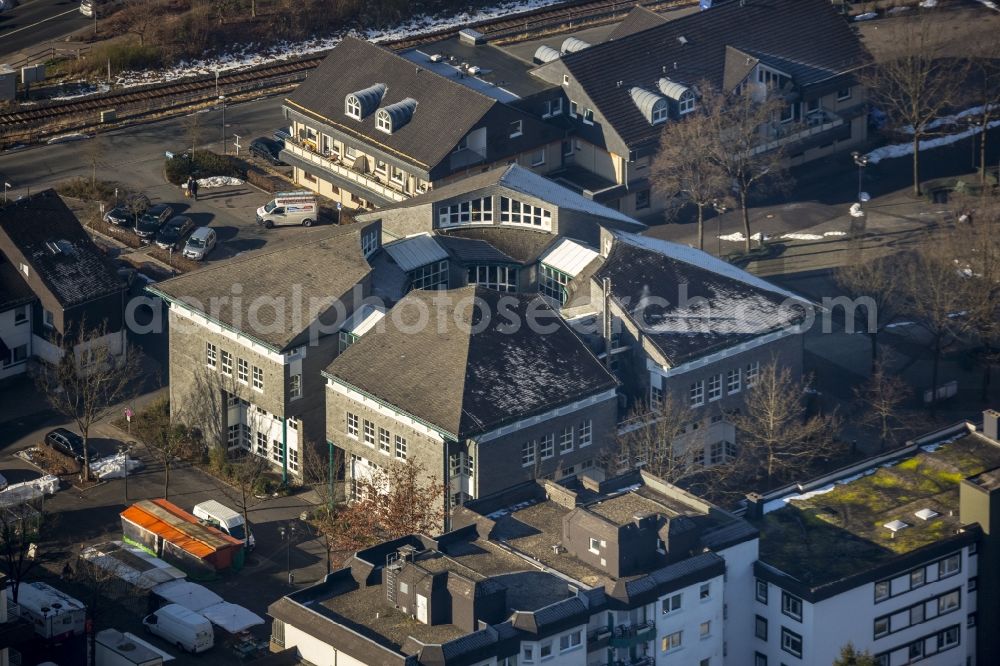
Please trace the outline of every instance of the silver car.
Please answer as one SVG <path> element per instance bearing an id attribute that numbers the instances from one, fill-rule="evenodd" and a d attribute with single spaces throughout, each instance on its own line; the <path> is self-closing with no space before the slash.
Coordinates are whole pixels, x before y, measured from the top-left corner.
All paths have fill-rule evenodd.
<path id="1" fill-rule="evenodd" d="M 188 239 L 183 250 L 183 257 L 198 261 L 205 259 L 208 254 L 215 247 L 217 238 L 215 230 L 209 227 L 198 227 Z"/>

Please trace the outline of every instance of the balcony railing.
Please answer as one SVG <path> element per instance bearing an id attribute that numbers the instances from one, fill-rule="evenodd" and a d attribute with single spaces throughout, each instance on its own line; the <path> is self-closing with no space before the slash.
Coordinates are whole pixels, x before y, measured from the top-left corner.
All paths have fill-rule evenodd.
<path id="1" fill-rule="evenodd" d="M 755 154 L 768 151 L 783 145 L 819 134 L 843 125 L 845 121 L 840 116 L 825 109 L 819 109 L 806 114 L 805 122 L 785 125 L 781 124 L 776 124 L 765 128 L 765 133 L 770 140 L 766 143 L 756 146 L 751 152 Z"/>
<path id="2" fill-rule="evenodd" d="M 404 201 L 409 198 L 406 194 L 383 184 L 374 178 L 358 172 L 330 159 L 301 146 L 296 145 L 290 141 L 286 141 L 284 147 L 285 152 L 301 160 L 308 162 L 377 194 L 385 199 L 396 202 Z"/>
<path id="3" fill-rule="evenodd" d="M 630 659 L 622 660 L 616 660 L 609 663 L 609 666 L 652 666 L 655 662 L 653 657 L 648 655 L 644 656 L 638 656 Z"/>
<path id="4" fill-rule="evenodd" d="M 622 625 L 614 627 L 609 642 L 612 647 L 626 648 L 655 639 L 656 630 L 655 623 L 651 621 L 643 621 L 628 625 Z"/>

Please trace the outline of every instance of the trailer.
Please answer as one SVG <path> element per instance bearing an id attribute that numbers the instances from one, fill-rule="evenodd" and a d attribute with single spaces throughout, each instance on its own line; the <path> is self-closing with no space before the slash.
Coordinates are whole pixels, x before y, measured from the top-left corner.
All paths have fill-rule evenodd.
<path id="1" fill-rule="evenodd" d="M 138 501 L 120 514 L 124 539 L 189 572 L 212 574 L 221 570 L 242 568 L 244 556 L 244 543 L 215 528 L 201 523 L 198 518 L 164 499 Z"/>
<path id="2" fill-rule="evenodd" d="M 18 615 L 34 626 L 35 633 L 50 641 L 58 641 L 74 636 L 83 634 L 85 626 L 86 608 L 82 602 L 42 582 L 34 582 L 19 584 L 16 607 Z M 9 586 L 6 590 L 9 610 L 15 608 L 13 600 L 13 590 Z"/>

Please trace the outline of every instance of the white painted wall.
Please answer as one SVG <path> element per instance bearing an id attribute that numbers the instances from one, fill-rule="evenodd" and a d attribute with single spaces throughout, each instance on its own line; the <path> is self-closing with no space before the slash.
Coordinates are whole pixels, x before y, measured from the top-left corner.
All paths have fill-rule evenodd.
<path id="1" fill-rule="evenodd" d="M 703 583 L 697 583 L 660 598 L 654 608 L 657 628 L 657 635 L 653 647 L 657 666 L 690 665 L 696 666 L 704 659 L 709 659 L 711 664 L 722 664 L 724 633 L 723 611 L 725 596 L 724 576 L 718 576 Z M 662 613 L 662 600 L 681 593 L 681 609 L 666 614 Z M 678 631 L 682 632 L 680 647 L 664 652 L 662 639 Z M 710 633 L 704 637 L 700 636 L 700 624 L 710 621 Z M 702 584 L 709 584 L 709 596 L 705 599 L 700 598 Z"/>
<path id="2" fill-rule="evenodd" d="M 746 621 L 740 620 L 738 625 L 745 627 L 754 642 L 748 654 L 752 657 L 755 650 L 767 655 L 769 664 L 803 664 L 826 666 L 836 659 L 843 645 L 850 641 L 860 650 L 866 650 L 874 655 L 901 648 L 918 639 L 957 624 L 960 628 L 959 646 L 923 658 L 919 663 L 929 666 L 953 666 L 965 663 L 970 656 L 975 664 L 975 630 L 966 628 L 967 617 L 976 607 L 975 592 L 968 593 L 968 580 L 976 572 L 976 559 L 964 549 L 961 573 L 938 580 L 936 566 L 927 564 L 927 584 L 876 604 L 874 600 L 874 583 L 865 584 L 814 604 L 803 602 L 803 615 L 801 623 L 781 612 L 781 589 L 770 584 L 767 606 L 755 600 L 746 607 L 755 609 Z M 961 603 L 958 609 L 875 640 L 874 635 L 874 619 L 937 596 L 955 588 L 960 588 Z M 803 636 L 803 658 L 799 659 L 781 649 L 781 631 L 782 625 Z M 755 613 L 768 619 L 768 644 L 753 637 Z M 909 663 L 903 652 L 895 652 L 891 657 L 890 666 Z M 897 588 L 905 576 L 893 578 L 893 588 Z M 737 657 L 733 651 L 730 643 L 730 654 Z"/>
<path id="3" fill-rule="evenodd" d="M 543 664 L 547 666 L 585 666 L 587 662 L 587 625 L 581 625 L 539 641 L 522 641 L 518 661 L 519 666 L 533 666 L 537 664 Z M 579 632 L 580 644 L 569 648 L 564 651 L 560 649 L 561 637 L 570 635 Z M 551 648 L 551 655 L 543 658 L 541 654 L 542 648 L 547 645 Z M 527 649 L 532 650 L 532 659 L 527 659 Z"/>
<path id="4" fill-rule="evenodd" d="M 378 664 L 368 664 L 337 650 L 332 646 L 286 623 L 285 630 L 285 648 L 295 647 L 302 659 L 316 666 L 381 666 Z"/>
<path id="5" fill-rule="evenodd" d="M 726 656 L 720 663 L 741 666 L 752 663 L 753 615 L 750 609 L 754 608 L 754 589 L 755 581 L 753 567 L 758 557 L 759 542 L 756 538 L 717 552 L 726 560 L 726 573 L 724 586 L 725 620 L 725 634 Z"/>
<path id="6" fill-rule="evenodd" d="M 9 348 L 13 349 L 22 345 L 27 345 L 27 357 L 31 356 L 31 306 L 23 306 L 19 308 L 0 312 L 0 337 Z M 4 367 L 3 359 L 0 359 L 0 379 L 24 373 L 28 363 L 24 362 Z M 19 310 L 23 312 L 24 307 L 27 311 L 27 320 L 15 325 L 15 312 Z"/>

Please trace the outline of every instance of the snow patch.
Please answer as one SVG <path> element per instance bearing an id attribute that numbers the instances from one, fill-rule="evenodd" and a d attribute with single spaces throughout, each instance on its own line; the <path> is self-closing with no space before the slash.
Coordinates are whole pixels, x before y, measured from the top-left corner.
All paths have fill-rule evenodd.
<path id="1" fill-rule="evenodd" d="M 236 186 L 243 185 L 244 181 L 238 178 L 225 176 L 212 176 L 214 177 L 202 178 L 197 180 L 199 188 L 212 188 L 230 186 Z"/>
<path id="2" fill-rule="evenodd" d="M 823 237 L 839 237 L 846 236 L 848 232 L 840 231 L 827 231 L 829 232 L 824 232 Z"/>
<path id="3" fill-rule="evenodd" d="M 938 2 L 937 0 L 922 0 L 919 4 L 920 7 L 925 8 L 933 8 L 937 6 Z"/>
<path id="4" fill-rule="evenodd" d="M 902 157 L 912 154 L 913 150 L 912 143 L 901 143 L 882 147 L 869 152 L 867 156 L 871 164 L 876 164 L 882 160 Z M 952 144 L 980 133 L 980 127 L 974 127 L 958 133 L 920 141 L 919 145 L 921 152 L 942 146 Z M 991 129 L 1000 125 L 1000 120 L 996 120 L 989 123 L 988 128 Z"/>
<path id="5" fill-rule="evenodd" d="M 991 0 L 976 0 L 981 4 L 992 10 L 996 11 L 1000 11 L 1000 7 L 996 3 Z"/>
<path id="6" fill-rule="evenodd" d="M 117 79 L 115 83 L 123 88 L 175 80 L 187 77 L 213 74 L 217 72 L 229 72 L 313 54 L 334 48 L 344 37 L 353 36 L 376 43 L 417 36 L 426 33 L 449 28 L 464 27 L 477 22 L 498 18 L 556 4 L 562 0 L 517 0 L 510 2 L 504 2 L 472 12 L 463 12 L 448 16 L 436 17 L 421 15 L 391 29 L 359 31 L 349 30 L 328 37 L 297 42 L 282 42 L 266 48 L 250 44 L 236 51 L 214 58 L 184 62 L 172 68 L 155 72 L 137 71 L 125 71 Z"/>
<path id="7" fill-rule="evenodd" d="M 897 322 L 886 325 L 885 328 L 888 329 L 907 327 L 911 326 L 916 325 L 916 322 L 910 321 L 903 321 L 901 322 Z"/>
<path id="8" fill-rule="evenodd" d="M 824 237 L 818 234 L 804 233 L 789 233 L 781 236 L 781 239 L 798 240 L 820 240 Z"/>
<path id="9" fill-rule="evenodd" d="M 50 98 L 54 101 L 68 101 L 92 95 L 106 93 L 110 91 L 110 86 L 106 84 L 92 85 L 80 81 L 81 89 L 75 93 L 57 96 Z"/>
<path id="10" fill-rule="evenodd" d="M 742 232 L 735 232 L 733 233 L 719 236 L 718 238 L 723 241 L 740 242 L 745 242 L 746 238 Z M 769 236 L 765 236 L 761 231 L 752 235 L 751 239 L 759 242 L 762 240 L 767 240 L 771 238 Z"/>
<path id="11" fill-rule="evenodd" d="M 867 12 L 858 15 L 853 19 L 856 21 L 863 21 L 872 20 L 878 18 L 877 12 Z"/>
<path id="12" fill-rule="evenodd" d="M 90 468 L 92 473 L 102 480 L 108 479 L 123 478 L 126 470 L 125 453 L 120 453 L 115 455 L 102 458 L 90 463 Z M 136 459 L 129 457 L 127 460 L 127 469 L 130 474 L 143 468 L 143 463 Z"/>
<path id="13" fill-rule="evenodd" d="M 56 144 L 69 142 L 89 139 L 91 136 L 83 133 L 71 133 L 53 137 L 47 140 L 46 144 Z"/>

